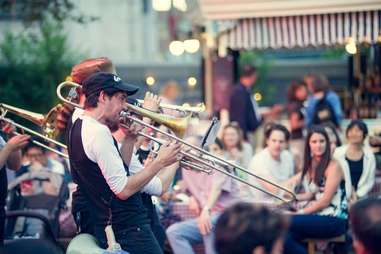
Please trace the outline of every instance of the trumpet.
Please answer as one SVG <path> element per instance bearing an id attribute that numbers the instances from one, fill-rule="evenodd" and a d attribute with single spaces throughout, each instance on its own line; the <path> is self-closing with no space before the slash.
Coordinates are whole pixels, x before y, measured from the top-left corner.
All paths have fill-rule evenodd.
<path id="1" fill-rule="evenodd" d="M 33 136 L 35 136 L 47 141 L 48 142 L 56 145 L 64 149 L 67 149 L 67 146 L 61 143 L 50 137 L 54 132 L 51 124 L 57 112 L 50 111 L 47 116 L 22 109 L 9 105 L 2 103 L 0 105 L 0 121 L 11 124 L 25 133 L 25 132 Z M 10 112 L 21 117 L 30 121 L 42 127 L 43 131 L 45 135 L 31 129 L 15 122 L 5 117 L 9 111 Z M 68 159 L 68 155 L 56 149 L 50 147 L 36 140 L 32 140 L 33 143 L 55 153 Z M 21 135 L 20 132 L 15 131 L 13 134 L 17 135 Z"/>
<path id="2" fill-rule="evenodd" d="M 170 140 L 174 140 L 182 144 L 188 148 L 180 152 L 184 156 L 180 162 L 180 163 L 197 171 L 200 171 L 208 174 L 217 171 L 230 177 L 240 182 L 274 197 L 284 203 L 289 203 L 297 199 L 295 195 L 291 190 L 253 173 L 238 165 L 213 154 L 195 145 L 189 143 L 182 139 L 183 136 L 186 130 L 190 115 L 182 118 L 177 118 L 153 112 L 132 104 L 126 103 L 126 107 L 120 114 L 121 118 L 130 122 L 134 122 L 143 126 L 151 129 L 161 134 Z M 274 186 L 285 193 L 289 193 L 290 199 L 286 199 L 279 195 L 272 193 L 241 178 L 230 172 L 235 172 L 233 171 L 238 170 L 246 173 L 264 182 L 266 182 Z M 64 98 L 61 94 L 61 90 L 63 87 L 71 85 L 75 88 L 80 88 L 80 85 L 69 81 L 67 81 L 60 84 L 57 88 L 57 96 L 63 101 L 76 107 L 83 108 L 78 104 Z M 166 132 L 133 116 L 132 113 L 148 118 L 157 123 L 165 125 L 175 133 L 175 135 Z M 147 138 L 160 145 L 164 142 L 141 131 L 138 134 Z M 120 126 L 128 127 L 122 121 Z"/>
<path id="3" fill-rule="evenodd" d="M 195 106 L 191 106 L 187 104 L 184 104 L 181 106 L 170 104 L 164 103 L 160 103 L 159 107 L 163 109 L 169 109 L 187 113 L 194 114 L 198 114 L 203 112 L 207 109 L 206 108 L 204 103 L 200 103 Z M 70 100 L 69 100 L 62 95 L 62 91 L 64 88 L 71 87 L 69 94 L 70 98 L 74 92 L 75 94 L 74 89 L 83 87 L 79 84 L 71 81 L 64 81 L 58 85 L 56 91 L 57 95 L 60 100 L 73 106 L 77 108 L 78 104 L 74 103 Z M 144 100 L 137 99 L 139 100 L 136 101 L 140 104 L 137 106 L 141 106 L 143 104 Z"/>

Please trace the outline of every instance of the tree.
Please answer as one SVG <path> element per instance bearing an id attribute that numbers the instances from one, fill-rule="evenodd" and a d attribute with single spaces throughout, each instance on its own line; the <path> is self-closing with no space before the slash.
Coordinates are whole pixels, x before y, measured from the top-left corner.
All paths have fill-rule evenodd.
<path id="1" fill-rule="evenodd" d="M 59 23 L 51 23 L 45 21 L 38 32 L 25 32 L 17 35 L 10 32 L 7 33 L 4 40 L 0 45 L 0 102 L 6 103 L 29 110 L 42 113 L 45 113 L 58 102 L 55 90 L 58 83 L 62 82 L 70 73 L 71 66 L 84 57 L 68 47 L 67 39 L 62 27 Z"/>
<path id="2" fill-rule="evenodd" d="M 76 7 L 72 0 L 4 0 L 0 0 L 0 12 L 1 16 L 6 17 L 10 19 L 17 19 L 22 21 L 27 26 L 31 24 L 36 23 L 42 24 L 47 18 L 60 23 L 65 20 L 71 20 L 75 22 L 84 23 L 90 22 L 98 18 L 91 16 L 86 16 L 76 11 Z"/>

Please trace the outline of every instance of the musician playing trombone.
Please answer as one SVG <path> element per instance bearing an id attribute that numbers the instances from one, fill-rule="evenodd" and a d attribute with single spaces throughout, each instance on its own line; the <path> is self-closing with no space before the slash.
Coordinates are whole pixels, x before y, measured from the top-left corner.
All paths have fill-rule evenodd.
<path id="1" fill-rule="evenodd" d="M 147 210 L 151 223 L 152 230 L 160 246 L 163 248 L 165 239 L 165 231 L 159 220 L 157 212 L 150 195 L 159 196 L 165 192 L 170 184 L 178 167 L 176 163 L 169 167 L 161 171 L 160 175 L 156 176 L 142 188 L 141 193 L 143 202 Z M 86 78 L 95 73 L 102 71 L 116 74 L 115 68 L 112 63 L 108 58 L 100 57 L 101 58 L 87 59 L 76 65 L 72 68 L 71 77 L 74 82 L 81 84 Z M 138 148 L 136 152 L 130 144 L 128 154 L 122 155 L 129 164 L 130 173 L 134 174 L 140 171 L 144 168 L 139 158 L 145 152 L 139 148 L 140 142 L 135 142 L 136 138 L 136 127 L 134 124 L 129 130 L 122 127 L 112 134 L 118 142 L 120 147 L 127 135 L 131 136 L 129 143 L 135 143 L 135 148 Z M 80 233 L 87 233 L 94 234 L 93 229 L 94 223 L 91 217 L 86 198 L 82 194 L 78 185 L 73 195 L 72 212 Z M 60 129 L 70 129 L 70 126 L 83 114 L 83 110 L 79 108 L 75 108 L 70 120 L 67 124 L 70 108 L 63 107 L 58 118 Z M 154 112 L 159 110 L 160 99 L 151 93 L 147 93 L 144 99 L 143 108 L 147 109 Z M 85 94 L 79 89 L 77 89 L 79 105 L 83 107 L 86 99 Z M 149 119 L 144 118 L 145 122 L 149 123 Z"/>
<path id="2" fill-rule="evenodd" d="M 18 170 L 21 165 L 21 149 L 27 144 L 30 137 L 29 135 L 17 135 L 10 138 L 7 143 L 0 135 L 0 250 L 3 245 L 4 237 L 5 209 L 4 210 L 8 189 L 8 184 L 7 179 L 6 166 L 12 170 Z M 11 132 L 13 128 L 9 123 L 2 129 Z"/>
<path id="3" fill-rule="evenodd" d="M 123 161 L 122 154 L 134 144 L 125 141 L 119 152 L 116 142 L 111 133 L 119 127 L 119 116 L 126 103 L 127 96 L 134 94 L 138 89 L 131 85 L 126 84 L 115 74 L 101 72 L 92 75 L 83 82 L 83 90 L 86 96 L 85 110 L 82 116 L 75 121 L 70 131 L 69 144 L 69 152 L 72 175 L 89 201 L 92 215 L 95 220 L 95 235 L 103 249 L 107 245 L 104 231 L 105 225 L 112 225 L 116 239 L 121 245 L 123 249 L 131 253 L 161 253 L 160 248 L 151 230 L 148 217 L 139 192 L 161 169 L 174 163 L 181 159 L 178 155 L 181 146 L 173 142 L 161 147 L 156 158 L 141 171 L 131 176 L 126 161 Z"/>

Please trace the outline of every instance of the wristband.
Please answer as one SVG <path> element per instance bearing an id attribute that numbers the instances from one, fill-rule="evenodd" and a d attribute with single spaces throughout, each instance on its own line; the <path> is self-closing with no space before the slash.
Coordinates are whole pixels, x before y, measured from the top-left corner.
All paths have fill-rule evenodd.
<path id="1" fill-rule="evenodd" d="M 203 208 L 203 210 L 205 210 L 209 212 L 210 214 L 211 210 L 206 204 Z"/>

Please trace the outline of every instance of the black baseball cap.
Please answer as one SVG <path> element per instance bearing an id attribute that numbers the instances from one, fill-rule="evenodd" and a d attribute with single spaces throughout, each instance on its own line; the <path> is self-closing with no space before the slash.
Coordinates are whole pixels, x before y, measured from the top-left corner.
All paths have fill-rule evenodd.
<path id="1" fill-rule="evenodd" d="M 98 72 L 91 75 L 83 81 L 82 85 L 82 89 L 85 95 L 88 96 L 98 92 L 105 89 L 111 88 L 122 91 L 127 93 L 127 95 L 131 95 L 135 94 L 138 90 L 139 88 L 131 84 L 124 83 L 120 77 L 118 75 L 110 73 L 102 72 Z"/>

